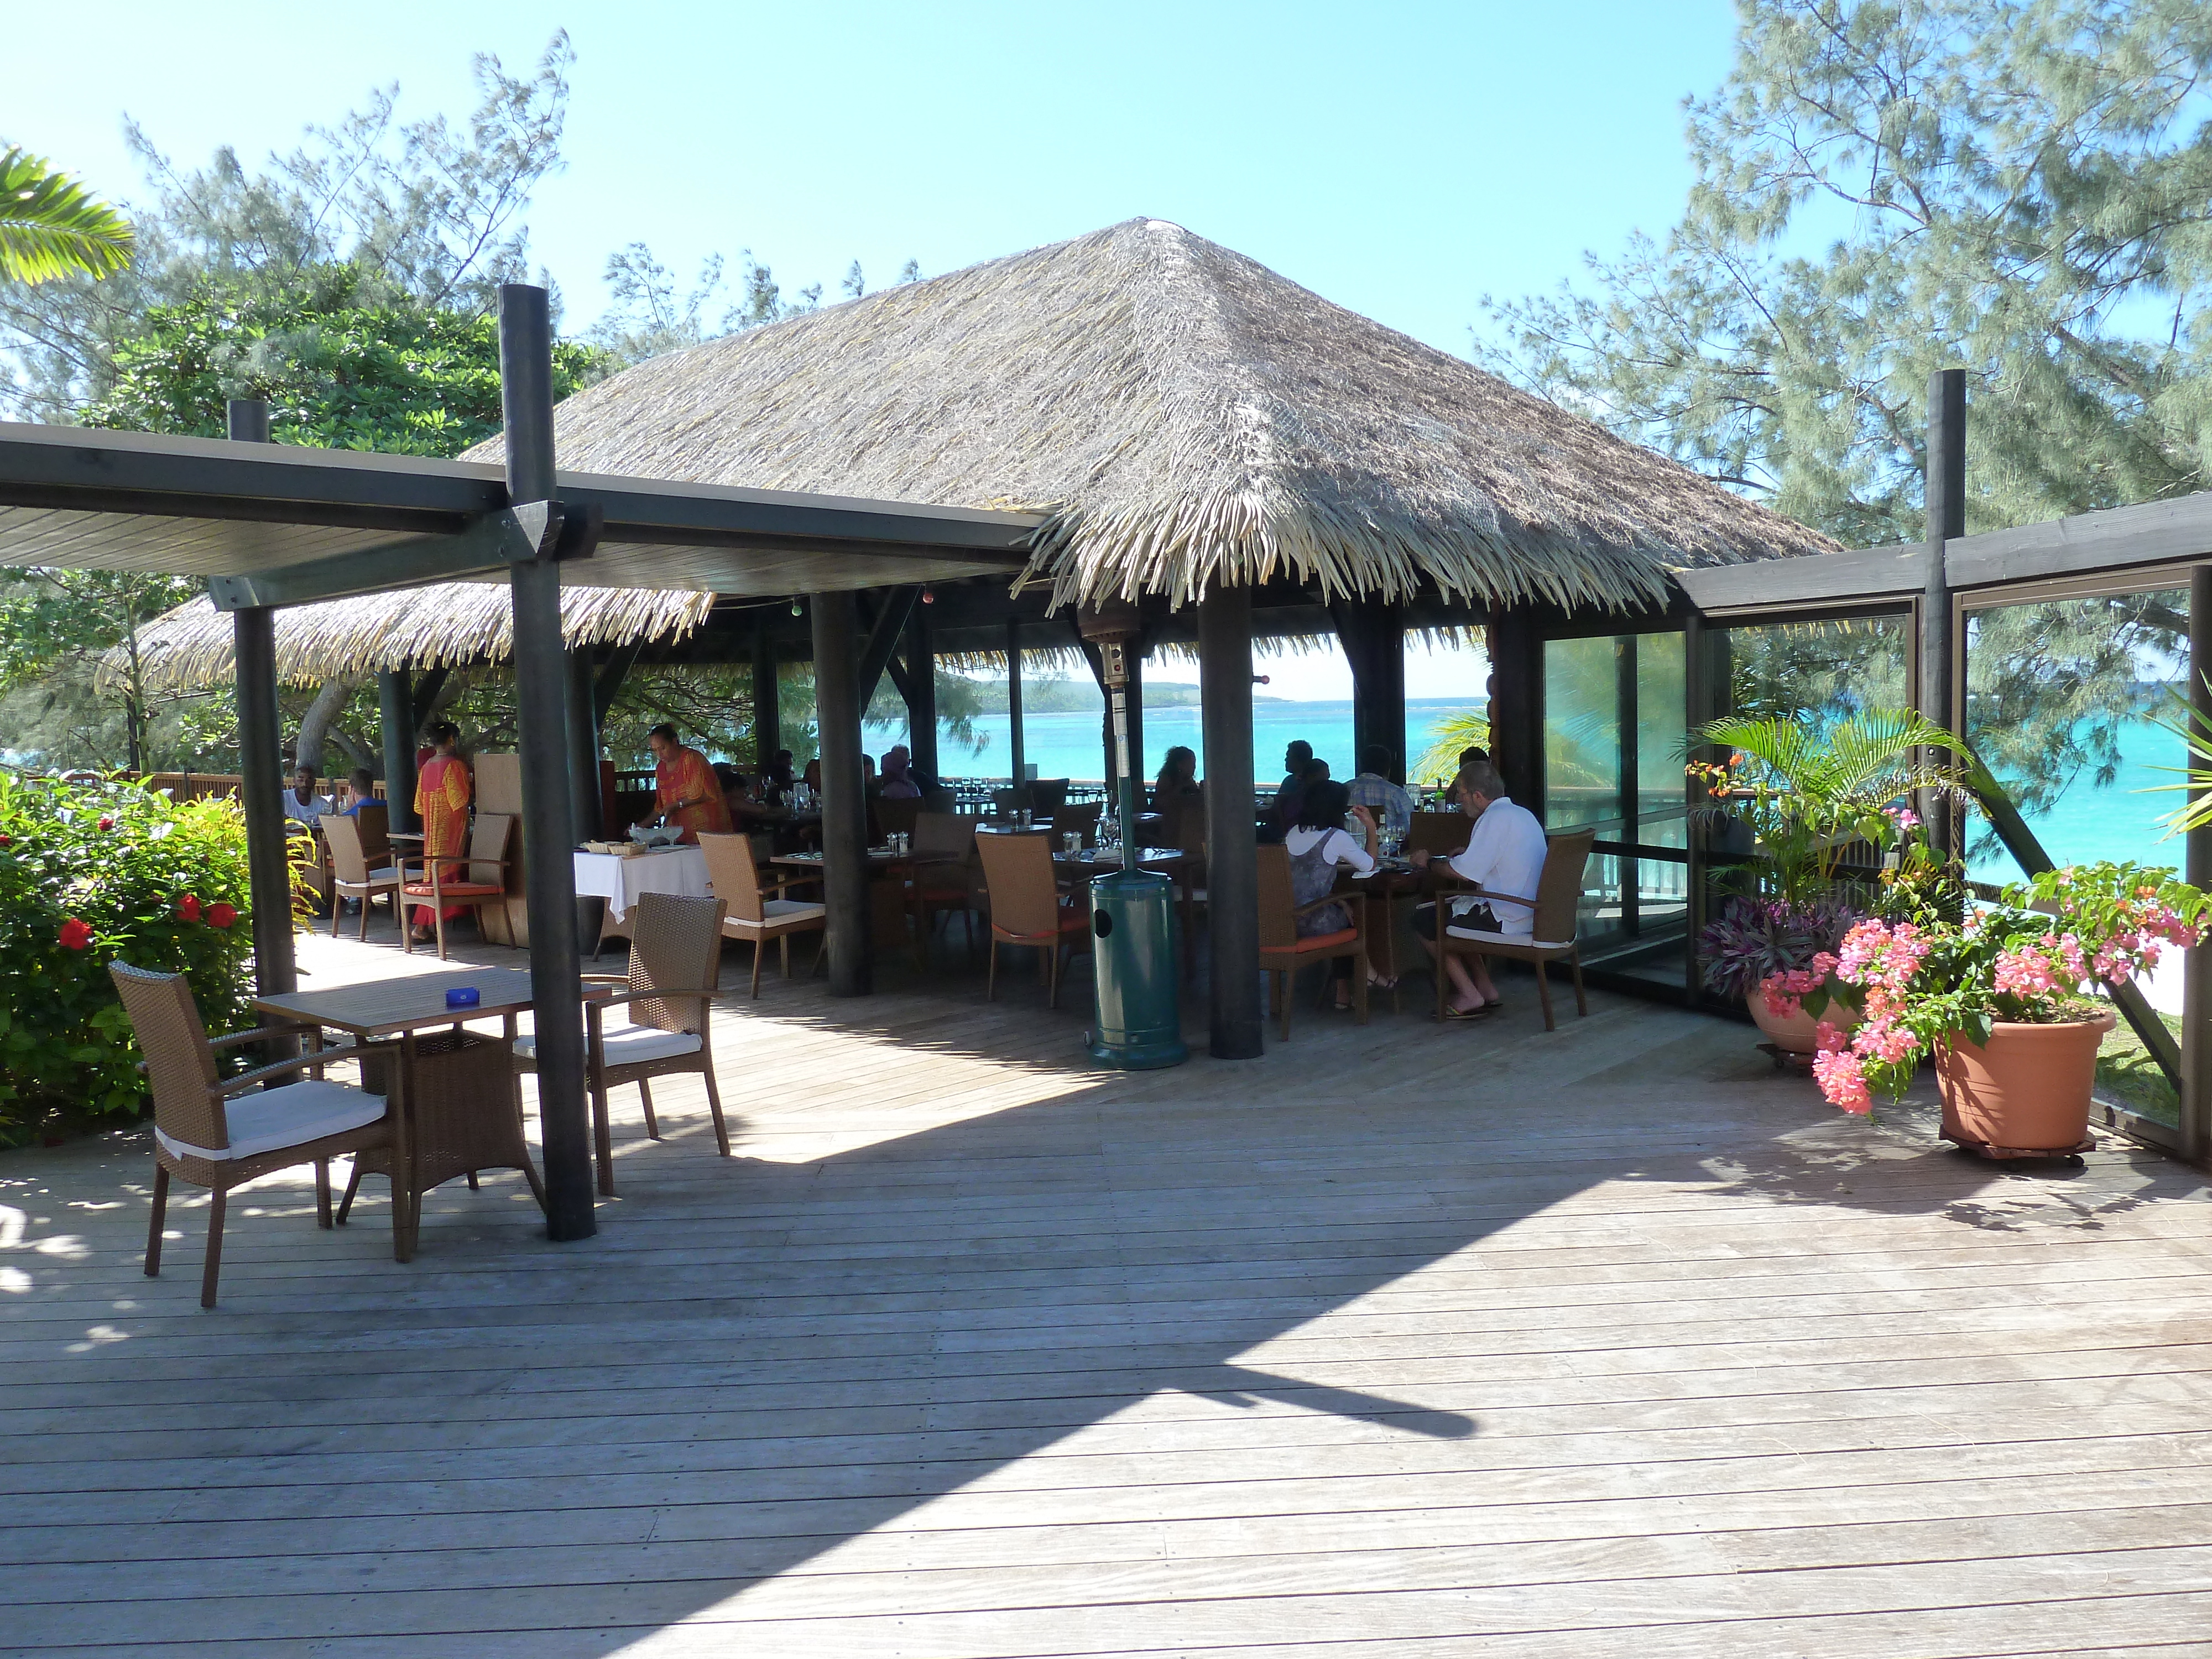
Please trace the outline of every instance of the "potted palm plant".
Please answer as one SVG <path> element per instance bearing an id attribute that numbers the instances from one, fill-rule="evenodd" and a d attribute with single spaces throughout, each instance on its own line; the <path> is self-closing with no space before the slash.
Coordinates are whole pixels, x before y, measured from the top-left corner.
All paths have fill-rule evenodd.
<path id="1" fill-rule="evenodd" d="M 2091 994 L 2097 984 L 2121 985 L 2156 963 L 2165 946 L 2196 944 L 2212 901 L 2164 869 L 2106 863 L 2055 871 L 2006 889 L 2001 903 L 1954 919 L 1925 907 L 1863 918 L 1843 936 L 1832 980 L 1863 1011 L 1863 1021 L 1848 1037 L 1832 1025 L 1824 1028 L 1814 1071 L 1826 1099 L 1848 1112 L 1869 1112 L 1874 1092 L 1901 1095 L 1923 1057 L 1935 1062 L 1947 1139 L 1991 1157 L 2055 1156 L 2085 1149 L 2098 1047 L 2115 1022 L 2110 1003 Z"/>
<path id="2" fill-rule="evenodd" d="M 1866 911 L 1872 865 L 1895 862 L 1918 822 L 1904 801 L 1917 791 L 1959 792 L 1958 769 L 1925 756 L 1962 752 L 1953 733 L 1910 710 L 1873 709 L 1826 725 L 1799 719 L 1736 716 L 1711 722 L 1692 735 L 1692 747 L 1724 747 L 1731 752 L 1725 761 L 1688 765 L 1709 797 L 1708 817 L 1735 827 L 1753 856 L 1735 875 L 1749 889 L 1729 898 L 1699 937 L 1699 953 L 1706 988 L 1727 997 L 1742 996 L 1752 1018 L 1777 1050 L 1801 1054 L 1814 1054 L 1821 1017 L 1848 1032 L 1856 1018 L 1846 1002 L 1830 1012 L 1833 969 L 1844 934 Z"/>

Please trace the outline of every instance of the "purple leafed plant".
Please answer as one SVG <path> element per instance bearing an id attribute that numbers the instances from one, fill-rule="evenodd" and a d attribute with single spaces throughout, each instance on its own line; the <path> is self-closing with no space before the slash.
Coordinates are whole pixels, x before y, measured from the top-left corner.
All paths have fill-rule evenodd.
<path id="1" fill-rule="evenodd" d="M 1737 896 L 1726 901 L 1718 915 L 1698 935 L 1698 951 L 1707 989 L 1729 999 L 1747 997 L 1769 977 L 1808 968 L 1817 952 L 1835 952 L 1844 934 L 1863 913 L 1835 899 L 1821 899 L 1793 903 L 1779 900 Z"/>

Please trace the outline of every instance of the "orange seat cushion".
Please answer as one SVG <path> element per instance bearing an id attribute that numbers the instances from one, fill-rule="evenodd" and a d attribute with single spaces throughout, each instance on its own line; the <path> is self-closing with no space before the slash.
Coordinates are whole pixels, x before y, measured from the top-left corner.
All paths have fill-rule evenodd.
<path id="1" fill-rule="evenodd" d="M 1266 953 L 1310 953 L 1325 950 L 1343 948 L 1357 942 L 1359 936 L 1356 928 L 1347 928 L 1323 935 L 1319 935 L 1298 939 L 1294 945 L 1265 947 Z"/>
<path id="2" fill-rule="evenodd" d="M 487 884 L 445 884 L 436 889 L 427 884 L 410 884 L 403 890 L 409 897 L 458 899 L 498 896 L 505 893 L 503 886 Z"/>

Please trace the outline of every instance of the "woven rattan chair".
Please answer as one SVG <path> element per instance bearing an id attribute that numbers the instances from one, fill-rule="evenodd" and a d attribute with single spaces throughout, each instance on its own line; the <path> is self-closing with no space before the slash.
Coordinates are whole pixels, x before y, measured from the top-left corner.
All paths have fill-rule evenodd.
<path id="1" fill-rule="evenodd" d="M 335 897 L 357 899 L 361 902 L 359 938 L 365 941 L 370 910 L 378 896 L 387 899 L 404 936 L 407 928 L 399 895 L 402 878 L 386 842 L 380 856 L 370 851 L 359 819 L 342 815 L 326 815 L 320 822 L 331 857 Z M 342 908 L 335 900 L 331 908 L 331 933 L 334 938 L 337 933 Z"/>
<path id="2" fill-rule="evenodd" d="M 403 894 L 405 899 L 429 903 L 435 921 L 436 946 L 441 961 L 447 958 L 444 910 L 448 904 L 465 906 L 477 915 L 477 926 L 482 932 L 481 909 L 488 905 L 505 903 L 514 818 L 503 814 L 477 813 L 471 826 L 469 849 L 465 860 L 416 858 L 411 867 L 402 860 Z M 412 952 L 412 930 L 403 924 L 403 948 Z M 449 873 L 446 866 L 456 864 L 461 866 Z"/>
<path id="3" fill-rule="evenodd" d="M 1290 1011 L 1297 973 L 1308 965 L 1349 957 L 1352 961 L 1352 994 L 1357 1022 L 1364 1024 L 1369 1018 L 1367 957 L 1364 931 L 1364 902 L 1359 896 L 1327 896 L 1303 907 L 1295 904 L 1289 852 L 1281 843 L 1258 847 L 1258 885 L 1260 961 L 1262 970 L 1271 975 L 1280 1036 L 1286 1041 L 1290 1032 Z M 1297 935 L 1297 919 L 1332 904 L 1341 904 L 1352 922 L 1350 927 L 1310 938 Z M 1334 977 L 1323 976 L 1322 998 L 1328 998 Z"/>
<path id="4" fill-rule="evenodd" d="M 977 837 L 988 890 L 991 942 L 986 999 L 994 1000 L 997 960 L 1000 945 L 1030 945 L 1044 951 L 1041 975 L 1048 984 L 1048 1006 L 1057 1008 L 1062 956 L 1091 949 L 1088 903 L 1060 894 L 1048 833 L 1030 834 L 996 834 Z"/>
<path id="5" fill-rule="evenodd" d="M 757 999 L 764 948 L 771 940 L 780 945 L 783 977 L 791 977 L 790 938 L 811 932 L 817 936 L 817 949 L 810 974 L 819 967 L 826 938 L 826 904 L 794 900 L 783 896 L 790 887 L 817 884 L 821 878 L 802 871 L 763 881 L 755 860 L 755 849 L 748 836 L 708 832 L 700 834 L 697 840 L 706 857 L 710 888 L 727 909 L 720 930 L 724 937 L 749 941 L 754 945 L 750 994 Z"/>
<path id="6" fill-rule="evenodd" d="M 635 928 L 629 970 L 625 975 L 584 975 L 587 1079 L 592 1098 L 599 1193 L 614 1195 L 609 1097 L 611 1089 L 633 1083 L 639 1086 L 648 1136 L 661 1139 L 648 1083 L 655 1077 L 696 1073 L 702 1078 L 720 1156 L 732 1156 L 713 1066 L 709 1013 L 717 992 L 726 904 L 721 899 L 647 892 L 640 896 L 631 917 Z M 536 1071 L 535 1036 L 523 1036 L 514 1046 L 518 1069 Z M 610 1007 L 626 1011 L 626 1021 L 610 1025 L 605 1018 Z"/>
<path id="7" fill-rule="evenodd" d="M 1060 845 L 1060 837 L 1068 833 L 1079 834 L 1084 847 L 1097 847 L 1098 825 L 1103 813 L 1103 804 L 1096 802 L 1063 805 L 1052 811 L 1050 826 L 1055 848 Z"/>
<path id="8" fill-rule="evenodd" d="M 268 1173 L 309 1162 L 314 1165 L 319 1225 L 332 1225 L 328 1158 L 387 1147 L 404 1159 L 403 1115 L 389 1112 L 386 1097 L 323 1079 L 321 1073 L 336 1058 L 312 1045 L 307 1052 L 222 1079 L 216 1052 L 247 1042 L 277 1039 L 320 1043 L 316 1028 L 287 1024 L 209 1039 L 185 977 L 137 969 L 118 961 L 109 969 L 142 1051 L 154 1101 L 156 1167 L 144 1272 L 158 1277 L 169 1184 L 173 1176 L 212 1194 L 200 1301 L 204 1308 L 216 1306 L 228 1193 Z M 404 1257 L 408 1221 L 404 1204 L 394 1203 L 394 1254 Z M 313 1075 L 274 1088 L 270 1082 L 303 1072 Z"/>
<path id="9" fill-rule="evenodd" d="M 1030 779 L 1026 786 L 1030 797 L 1029 805 L 1041 813 L 1054 812 L 1066 805 L 1071 780 L 1064 778 Z"/>
<path id="10" fill-rule="evenodd" d="M 1416 811 L 1411 815 L 1404 846 L 1407 853 L 1423 852 L 1435 857 L 1446 857 L 1463 850 L 1469 843 L 1474 822 L 1456 810 L 1450 812 Z"/>
<path id="11" fill-rule="evenodd" d="M 1008 789 L 991 791 L 994 819 L 1000 823 L 1013 823 L 1020 810 L 1033 810 L 1030 789 L 1026 786 L 1018 786 Z"/>
<path id="12" fill-rule="evenodd" d="M 975 850 L 977 819 L 952 814 L 927 811 L 918 816 L 914 833 L 911 896 L 919 937 L 926 945 L 940 918 L 957 912 L 964 917 L 971 957 L 975 936 L 975 918 L 980 908 L 980 864 Z"/>
<path id="13" fill-rule="evenodd" d="M 1445 954 L 1505 957 L 1533 963 L 1547 1031 L 1557 1029 L 1548 986 L 1548 963 L 1564 958 L 1570 965 L 1579 1017 L 1587 1017 L 1588 1008 L 1577 942 L 1579 906 L 1584 872 L 1595 839 L 1595 830 L 1581 830 L 1550 836 L 1535 899 L 1495 893 L 1451 880 L 1448 866 L 1431 865 L 1437 875 L 1438 896 L 1435 913 L 1437 962 L 1436 1018 L 1444 1019 L 1446 975 L 1442 958 Z M 1532 935 L 1511 935 L 1449 924 L 1451 895 L 1471 892 L 1488 901 L 1494 912 L 1503 904 L 1534 911 Z"/>
<path id="14" fill-rule="evenodd" d="M 912 834 L 924 805 L 921 796 L 894 799 L 879 797 L 872 804 L 878 831 L 885 839 L 895 834 Z"/>

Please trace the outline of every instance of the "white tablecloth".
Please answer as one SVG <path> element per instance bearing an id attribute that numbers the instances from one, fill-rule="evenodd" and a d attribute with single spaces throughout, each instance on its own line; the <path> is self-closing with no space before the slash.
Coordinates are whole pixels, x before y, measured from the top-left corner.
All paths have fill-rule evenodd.
<path id="1" fill-rule="evenodd" d="M 695 845 L 680 847 L 627 857 L 580 852 L 574 854 L 575 890 L 580 897 L 605 897 L 612 920 L 621 921 L 642 892 L 662 892 L 687 896 L 708 896 L 710 890 L 704 853 Z"/>

